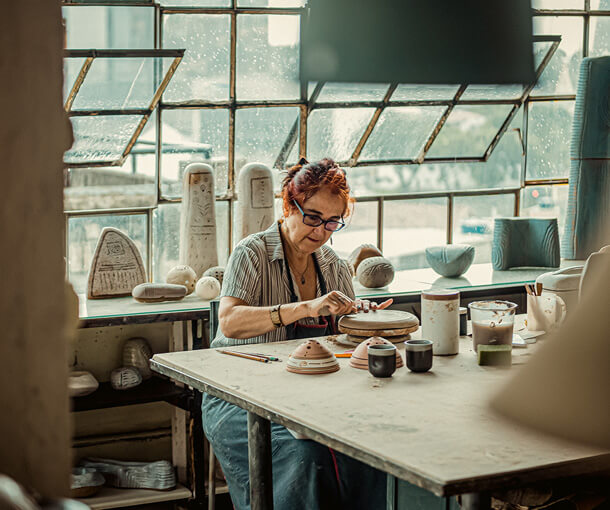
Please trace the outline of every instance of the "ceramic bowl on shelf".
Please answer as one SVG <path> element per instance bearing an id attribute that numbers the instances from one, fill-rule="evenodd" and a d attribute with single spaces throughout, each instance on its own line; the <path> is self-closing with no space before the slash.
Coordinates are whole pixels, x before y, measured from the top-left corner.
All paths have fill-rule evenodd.
<path id="1" fill-rule="evenodd" d="M 426 248 L 425 252 L 427 262 L 433 270 L 442 276 L 451 278 L 460 276 L 466 272 L 473 262 L 475 254 L 475 247 L 463 244 L 450 244 L 452 245 L 435 246 Z"/>

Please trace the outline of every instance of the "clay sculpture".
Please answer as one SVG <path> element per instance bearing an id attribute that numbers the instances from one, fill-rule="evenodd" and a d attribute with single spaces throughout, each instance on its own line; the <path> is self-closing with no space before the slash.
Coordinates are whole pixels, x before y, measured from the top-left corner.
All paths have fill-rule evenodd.
<path id="1" fill-rule="evenodd" d="M 86 458 L 81 461 L 82 466 L 95 469 L 104 475 L 107 484 L 113 487 L 126 488 L 137 488 L 163 490 L 173 489 L 176 485 L 176 478 L 174 469 L 171 463 L 165 460 L 150 462 L 118 461 L 118 460 L 99 458 Z"/>
<path id="2" fill-rule="evenodd" d="M 142 377 L 138 369 L 131 367 L 121 367 L 111 371 L 110 377 L 111 387 L 116 390 L 126 390 L 138 386 L 142 381 Z"/>
<path id="3" fill-rule="evenodd" d="M 325 346 L 315 339 L 313 339 L 299 345 L 290 355 L 286 367 L 287 371 L 300 374 L 323 374 L 338 371 L 340 367 L 334 354 Z"/>
<path id="4" fill-rule="evenodd" d="M 246 165 L 240 170 L 237 184 L 238 204 L 236 235 L 236 243 L 251 234 L 265 230 L 274 222 L 274 199 L 272 175 L 271 170 L 266 165 L 259 163 L 251 163 Z"/>
<path id="5" fill-rule="evenodd" d="M 186 167 L 184 175 L 180 230 L 180 252 L 179 259 L 181 264 L 190 266 L 199 278 L 207 268 L 218 265 L 214 180 L 212 166 L 202 163 L 192 163 Z"/>
<path id="6" fill-rule="evenodd" d="M 69 393 L 71 397 L 85 396 L 96 391 L 99 386 L 97 379 L 89 371 L 72 371 L 69 375 L 68 385 Z"/>
<path id="7" fill-rule="evenodd" d="M 152 375 L 152 372 L 149 365 L 149 361 L 153 354 L 152 348 L 145 338 L 136 338 L 138 337 L 128 339 L 123 346 L 122 357 L 123 366 L 128 367 L 133 367 L 137 369 L 141 375 L 143 380 L 149 379 Z"/>
<path id="8" fill-rule="evenodd" d="M 179 265 L 171 269 L 166 276 L 166 284 L 183 285 L 187 288 L 187 295 L 193 293 L 197 279 L 197 275 L 193 269 L 186 265 Z"/>
<path id="9" fill-rule="evenodd" d="M 88 278 L 87 295 L 88 299 L 117 297 L 130 295 L 134 287 L 146 281 L 146 274 L 140 253 L 132 240 L 125 234 L 119 230 L 111 227 L 105 227 L 101 233 L 94 253 Z"/>
<path id="10" fill-rule="evenodd" d="M 203 276 L 210 276 L 216 278 L 222 286 L 222 284 L 224 276 L 224 267 L 220 266 L 215 266 L 206 270 L 203 274 Z"/>
<path id="11" fill-rule="evenodd" d="M 433 270 L 442 276 L 447 277 L 458 277 L 465 273 L 473 262 L 475 254 L 475 250 L 473 246 L 462 244 L 453 244 L 449 245 L 429 247 L 425 251 L 427 262 Z"/>
<path id="12" fill-rule="evenodd" d="M 377 247 L 371 244 L 362 244 L 352 251 L 348 258 L 348 262 L 353 268 L 353 276 L 355 276 L 359 265 L 364 260 L 371 257 L 381 257 L 383 256 Z"/>
<path id="13" fill-rule="evenodd" d="M 201 299 L 207 301 L 214 299 L 219 295 L 221 290 L 221 286 L 218 280 L 211 276 L 204 276 L 198 280 L 195 291 L 196 295 Z"/>
<path id="14" fill-rule="evenodd" d="M 368 370 L 368 345 L 392 344 L 388 340 L 379 336 L 374 336 L 365 340 L 358 345 L 352 354 L 350 361 L 350 366 L 360 369 Z M 397 349 L 396 354 L 396 368 L 401 368 L 404 364 L 402 357 Z"/>
<path id="15" fill-rule="evenodd" d="M 148 283 L 144 283 L 136 286 L 132 291 L 132 296 L 136 301 L 146 303 L 169 301 L 175 301 L 183 299 L 187 293 L 187 287 L 183 285 Z"/>
<path id="16" fill-rule="evenodd" d="M 387 286 L 393 280 L 395 271 L 393 266 L 390 261 L 383 257 L 377 256 L 367 258 L 360 263 L 356 271 L 356 275 L 361 285 L 368 288 L 378 288 Z"/>
<path id="17" fill-rule="evenodd" d="M 73 467 L 71 477 L 70 496 L 73 498 L 81 498 L 93 496 L 101 489 L 105 482 L 104 476 L 94 468 L 86 467 Z"/>

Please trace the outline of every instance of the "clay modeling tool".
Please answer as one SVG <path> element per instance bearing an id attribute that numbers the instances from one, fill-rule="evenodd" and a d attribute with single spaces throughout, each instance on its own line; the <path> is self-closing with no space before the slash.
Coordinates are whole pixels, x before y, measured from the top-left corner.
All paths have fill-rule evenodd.
<path id="1" fill-rule="evenodd" d="M 527 294 L 530 295 L 534 295 L 529 285 L 527 284 L 525 284 L 525 289 Z"/>
<path id="2" fill-rule="evenodd" d="M 270 361 L 269 359 L 256 356 L 232 351 L 219 350 L 218 348 L 218 352 L 234 356 L 252 360 L 262 362 L 268 363 Z"/>
<path id="3" fill-rule="evenodd" d="M 538 282 L 536 284 L 536 294 L 537 296 L 541 296 L 542 294 L 543 287 L 542 283 Z"/>

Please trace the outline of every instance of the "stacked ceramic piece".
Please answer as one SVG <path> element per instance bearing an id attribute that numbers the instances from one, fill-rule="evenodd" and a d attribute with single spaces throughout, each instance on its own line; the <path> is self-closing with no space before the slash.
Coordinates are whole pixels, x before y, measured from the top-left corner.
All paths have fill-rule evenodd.
<path id="1" fill-rule="evenodd" d="M 312 339 L 299 345 L 288 358 L 286 369 L 290 372 L 302 374 L 323 374 L 338 371 L 340 367 L 334 354 L 325 346 L 316 340 Z"/>
<path id="2" fill-rule="evenodd" d="M 382 337 L 388 340 L 392 343 L 399 343 L 409 339 L 411 334 L 419 329 L 419 321 L 412 313 L 396 310 L 377 310 L 366 313 L 351 314 L 341 317 L 338 323 L 339 330 L 347 335 L 347 340 L 352 343 L 358 344 L 371 337 L 378 336 Z"/>
<path id="3" fill-rule="evenodd" d="M 374 336 L 360 343 L 353 353 L 350 359 L 350 365 L 355 368 L 368 370 L 368 345 L 392 344 L 384 338 L 378 336 Z M 396 368 L 403 367 L 404 363 L 402 358 L 397 349 L 396 351 Z"/>

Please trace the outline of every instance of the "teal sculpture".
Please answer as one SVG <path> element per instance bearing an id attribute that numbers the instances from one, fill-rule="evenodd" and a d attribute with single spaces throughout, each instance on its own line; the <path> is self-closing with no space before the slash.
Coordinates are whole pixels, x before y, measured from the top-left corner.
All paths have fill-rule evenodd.
<path id="1" fill-rule="evenodd" d="M 505 270 L 515 267 L 560 267 L 560 254 L 557 218 L 495 218 L 494 233 L 492 248 L 492 265 L 494 270 Z"/>
<path id="2" fill-rule="evenodd" d="M 451 244 L 448 245 L 429 247 L 425 249 L 426 259 L 431 268 L 440 275 L 446 277 L 458 277 L 467 271 L 474 259 L 475 251 L 473 246 L 462 244 Z"/>

